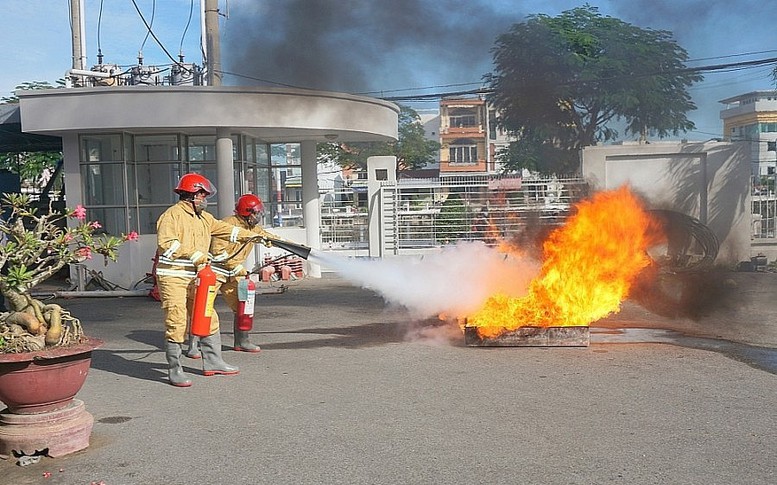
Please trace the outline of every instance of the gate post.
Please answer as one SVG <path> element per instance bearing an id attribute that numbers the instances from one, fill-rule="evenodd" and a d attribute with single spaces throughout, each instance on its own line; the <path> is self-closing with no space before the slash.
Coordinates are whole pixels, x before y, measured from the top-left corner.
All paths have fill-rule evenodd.
<path id="1" fill-rule="evenodd" d="M 389 182 L 396 183 L 396 157 L 392 156 L 375 156 L 367 158 L 368 184 L 367 182 L 368 195 L 369 247 L 369 257 L 383 257 L 384 253 L 383 234 L 382 229 L 383 225 L 382 214 L 380 199 L 380 188 L 382 182 Z"/>

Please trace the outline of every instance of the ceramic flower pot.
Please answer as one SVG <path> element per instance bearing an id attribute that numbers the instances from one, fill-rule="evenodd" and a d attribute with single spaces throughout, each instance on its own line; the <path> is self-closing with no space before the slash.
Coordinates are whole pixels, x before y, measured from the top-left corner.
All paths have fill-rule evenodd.
<path id="1" fill-rule="evenodd" d="M 103 344 L 102 340 L 87 337 L 81 344 L 45 349 L 40 351 L 10 354 L 0 354 L 0 399 L 12 414 L 35 414 L 55 411 L 69 406 L 84 383 L 91 363 L 92 351 Z"/>

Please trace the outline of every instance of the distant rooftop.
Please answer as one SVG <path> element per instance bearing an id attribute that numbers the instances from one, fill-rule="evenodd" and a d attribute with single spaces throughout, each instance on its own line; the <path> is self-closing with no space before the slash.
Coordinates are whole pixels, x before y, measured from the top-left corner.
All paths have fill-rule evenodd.
<path id="1" fill-rule="evenodd" d="M 750 102 L 754 102 L 756 100 L 777 100 L 777 90 L 763 90 L 761 91 L 754 91 L 742 94 L 719 101 L 721 104 L 746 104 Z"/>

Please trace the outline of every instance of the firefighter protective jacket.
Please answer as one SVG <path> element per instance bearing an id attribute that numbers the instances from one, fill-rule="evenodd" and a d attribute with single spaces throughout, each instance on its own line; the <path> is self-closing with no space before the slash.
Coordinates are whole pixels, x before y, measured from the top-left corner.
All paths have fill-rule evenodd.
<path id="1" fill-rule="evenodd" d="M 158 276 L 175 276 L 192 278 L 196 277 L 198 266 L 206 263 L 208 259 L 208 253 L 211 237 L 237 242 L 246 242 L 257 235 L 253 232 L 232 225 L 217 219 L 208 212 L 203 211 L 198 215 L 189 201 L 180 201 L 163 212 L 157 222 L 157 235 L 159 260 L 156 271 Z"/>
<path id="2" fill-rule="evenodd" d="M 253 248 L 252 244 L 243 245 L 242 248 L 240 243 L 217 238 L 211 238 L 210 250 L 212 257 L 212 268 L 220 280 L 224 281 L 230 277 L 246 274 L 243 264 Z M 240 227 L 242 229 L 252 231 L 253 236 L 259 236 L 269 238 L 278 239 L 277 236 L 265 230 L 259 226 L 249 227 L 245 219 L 236 215 L 232 215 L 222 220 L 224 222 L 232 226 Z"/>

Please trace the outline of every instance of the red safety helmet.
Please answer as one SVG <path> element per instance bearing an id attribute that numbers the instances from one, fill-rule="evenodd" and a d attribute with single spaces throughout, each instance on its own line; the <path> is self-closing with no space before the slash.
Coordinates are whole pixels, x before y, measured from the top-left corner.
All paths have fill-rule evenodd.
<path id="1" fill-rule="evenodd" d="M 200 191 L 205 191 L 209 197 L 216 193 L 216 187 L 205 177 L 196 173 L 189 173 L 182 176 L 174 190 L 174 192 L 179 194 L 184 193 L 196 193 Z"/>
<path id="2" fill-rule="evenodd" d="M 240 197 L 237 201 L 235 211 L 237 215 L 247 217 L 264 212 L 264 206 L 262 201 L 258 196 L 251 194 L 247 194 Z"/>

